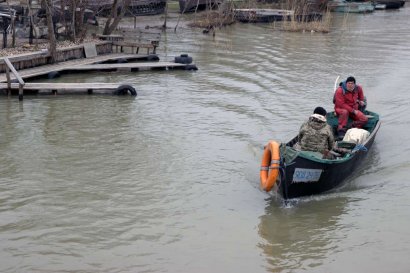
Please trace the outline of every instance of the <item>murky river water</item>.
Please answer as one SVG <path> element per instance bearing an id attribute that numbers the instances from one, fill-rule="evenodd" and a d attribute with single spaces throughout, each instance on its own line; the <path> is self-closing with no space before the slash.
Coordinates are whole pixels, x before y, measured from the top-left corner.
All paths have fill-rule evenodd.
<path id="1" fill-rule="evenodd" d="M 214 37 L 186 29 L 164 35 L 159 52 L 162 60 L 169 60 L 182 53 L 189 53 L 199 68 L 198 72 L 177 71 L 106 73 L 64 76 L 63 81 L 129 82 L 136 86 L 139 97 L 85 96 L 27 97 L 22 104 L 15 99 L 0 98 L 0 272 L 407 272 L 410 267 L 410 182 L 408 178 L 410 166 L 409 108 L 410 44 L 410 7 L 396 11 L 380 11 L 367 15 L 337 16 L 332 33 L 290 33 L 270 30 L 268 25 L 237 24 L 222 30 Z M 276 195 L 262 192 L 259 188 L 259 167 L 263 146 L 270 138 L 285 142 L 297 133 L 300 125 L 317 105 L 332 109 L 332 88 L 337 74 L 346 77 L 353 74 L 364 87 L 370 109 L 381 114 L 382 126 L 367 160 L 344 187 L 328 194 L 298 200 L 286 207 Z"/>

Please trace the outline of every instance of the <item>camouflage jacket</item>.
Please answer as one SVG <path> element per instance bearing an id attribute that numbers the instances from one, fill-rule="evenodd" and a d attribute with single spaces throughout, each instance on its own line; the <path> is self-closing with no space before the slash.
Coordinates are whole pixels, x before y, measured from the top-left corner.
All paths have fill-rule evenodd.
<path id="1" fill-rule="evenodd" d="M 326 119 L 322 116 L 315 114 L 313 114 L 308 121 L 303 124 L 300 129 L 298 137 L 298 141 L 302 150 L 311 151 L 321 152 L 322 153 L 326 150 L 332 150 L 334 143 L 334 136 L 331 127 L 327 124 Z"/>

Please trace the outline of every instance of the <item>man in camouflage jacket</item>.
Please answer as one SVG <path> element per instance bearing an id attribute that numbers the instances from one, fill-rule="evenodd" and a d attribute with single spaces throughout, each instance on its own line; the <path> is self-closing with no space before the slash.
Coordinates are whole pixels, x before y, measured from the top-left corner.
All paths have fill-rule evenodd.
<path id="1" fill-rule="evenodd" d="M 303 124 L 300 129 L 298 137 L 298 140 L 301 150 L 309 151 L 313 151 L 323 153 L 332 150 L 334 143 L 334 136 L 331 127 L 326 120 L 326 110 L 321 107 L 317 107 L 314 111 L 313 115 L 310 116 L 308 121 Z"/>

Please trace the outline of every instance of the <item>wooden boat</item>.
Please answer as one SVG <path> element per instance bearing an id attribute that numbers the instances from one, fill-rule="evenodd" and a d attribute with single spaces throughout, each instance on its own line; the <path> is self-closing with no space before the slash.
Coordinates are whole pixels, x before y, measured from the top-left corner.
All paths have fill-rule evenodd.
<path id="1" fill-rule="evenodd" d="M 212 9 L 216 8 L 223 3 L 224 0 L 179 0 L 179 4 L 180 10 L 181 13 L 192 12 L 196 11 L 197 10 L 203 10 L 207 8 Z"/>
<path id="2" fill-rule="evenodd" d="M 350 2 L 343 0 L 333 0 L 328 3 L 328 9 L 332 12 L 353 13 L 369 13 L 374 12 L 375 8 L 372 2 Z"/>
<path id="3" fill-rule="evenodd" d="M 281 21 L 286 20 L 292 17 L 295 12 L 291 10 L 275 9 L 234 9 L 234 15 L 235 19 L 241 22 L 252 23 L 262 22 L 265 23 L 270 22 Z"/>
<path id="4" fill-rule="evenodd" d="M 353 142 L 349 142 L 337 141 L 338 148 L 344 148 L 345 155 L 340 154 L 334 159 L 323 159 L 322 153 L 307 151 L 301 151 L 296 148 L 297 136 L 285 144 L 280 144 L 279 151 L 280 155 L 280 159 L 271 159 L 269 164 L 269 172 L 270 183 L 277 183 L 274 185 L 270 185 L 264 190 L 269 190 L 274 186 L 276 190 L 284 199 L 288 199 L 317 194 L 325 192 L 340 186 L 365 159 L 375 139 L 375 137 L 380 127 L 379 115 L 375 112 L 365 111 L 369 118 L 368 122 L 363 129 L 367 130 L 370 134 L 362 144 L 357 144 Z M 332 127 L 336 131 L 338 120 L 334 112 L 327 113 L 327 121 Z M 261 168 L 261 182 L 262 180 L 262 172 L 266 171 L 266 165 Z M 266 147 L 273 146 L 269 143 Z M 265 155 L 268 148 L 265 148 Z M 275 174 L 278 174 L 275 180 Z"/>
<path id="5" fill-rule="evenodd" d="M 131 0 L 130 4 L 127 8 L 126 14 L 135 16 L 150 15 L 160 14 L 164 13 L 166 5 L 166 0 Z M 95 10 L 96 14 L 104 16 L 108 15 L 111 11 L 112 6 L 115 0 L 88 0 L 86 5 L 88 9 Z"/>
<path id="6" fill-rule="evenodd" d="M 375 5 L 385 5 L 385 9 L 398 9 L 404 6 L 405 2 L 406 1 L 400 0 L 402 1 L 392 0 L 378 0 L 380 1 L 375 1 Z"/>
<path id="7" fill-rule="evenodd" d="M 134 16 L 151 15 L 161 14 L 165 12 L 166 4 L 166 0 L 132 0 L 129 7 L 129 13 Z"/>
<path id="8" fill-rule="evenodd" d="M 313 21 L 320 21 L 322 18 L 322 14 L 318 12 L 312 12 L 307 14 L 295 15 L 294 10 L 272 9 L 234 9 L 234 15 L 235 19 L 241 22 L 248 23 L 269 23 L 277 21 L 291 20 L 304 21 L 308 22 Z"/>
<path id="9" fill-rule="evenodd" d="M 114 0 L 88 0 L 86 6 L 88 8 L 94 11 L 97 15 L 106 14 L 111 10 Z"/>

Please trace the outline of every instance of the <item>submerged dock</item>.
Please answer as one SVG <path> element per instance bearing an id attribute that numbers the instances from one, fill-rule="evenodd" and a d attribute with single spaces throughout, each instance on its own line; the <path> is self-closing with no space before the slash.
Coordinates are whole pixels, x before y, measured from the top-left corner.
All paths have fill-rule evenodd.
<path id="1" fill-rule="evenodd" d="M 101 93 L 106 93 L 108 92 L 114 95 L 128 95 L 136 96 L 137 94 L 136 90 L 130 85 L 118 83 L 25 83 L 24 90 L 33 92 L 37 94 L 53 94 L 55 95 L 62 91 L 62 92 L 67 93 L 76 93 L 78 92 L 86 94 Z M 19 83 L 11 83 L 10 90 L 19 90 Z M 0 83 L 0 89 L 4 89 L 8 88 L 7 83 Z"/>

